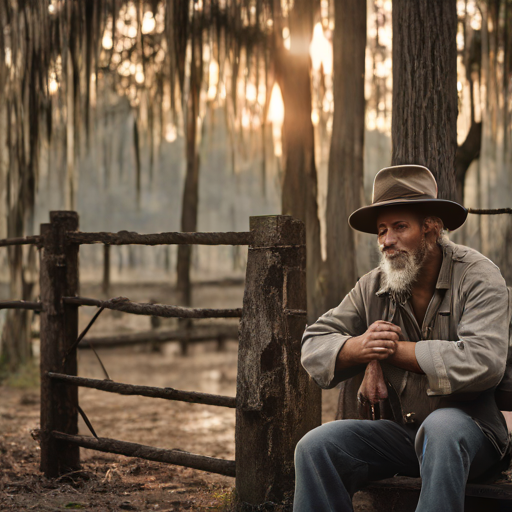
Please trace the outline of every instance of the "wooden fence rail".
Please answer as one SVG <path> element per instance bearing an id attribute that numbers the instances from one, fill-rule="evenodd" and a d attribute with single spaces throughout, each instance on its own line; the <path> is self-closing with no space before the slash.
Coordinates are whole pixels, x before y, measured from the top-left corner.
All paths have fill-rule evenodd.
<path id="1" fill-rule="evenodd" d="M 236 408 L 236 398 L 232 397 L 196 392 L 177 390 L 173 388 L 161 388 L 146 386 L 127 384 L 106 380 L 93 379 L 56 373 L 48 372 L 48 377 L 55 380 L 77 385 L 83 387 L 91 388 L 123 395 L 134 395 L 200 404 L 232 408 Z"/>
<path id="2" fill-rule="evenodd" d="M 108 300 L 102 300 L 79 297 L 62 297 L 62 301 L 66 304 L 89 306 L 94 306 L 139 315 L 180 318 L 238 318 L 242 316 L 242 309 L 217 309 L 189 308 L 159 304 L 143 303 L 135 303 L 124 297 L 119 297 Z"/>
<path id="3" fill-rule="evenodd" d="M 29 236 L 25 237 L 5 239 L 0 239 L 0 247 L 5 246 L 28 245 L 39 245 L 41 240 L 40 241 L 40 236 Z"/>
<path id="4" fill-rule="evenodd" d="M 27 310 L 42 311 L 42 304 L 39 302 L 33 302 L 21 300 L 17 300 L 15 301 L 0 301 L 0 309 L 22 309 Z"/>
<path id="5" fill-rule="evenodd" d="M 235 467 L 235 461 L 227 460 L 195 454 L 179 450 L 171 450 L 152 447 L 134 443 L 105 438 L 96 438 L 87 436 L 71 435 L 56 431 L 51 432 L 53 438 L 67 444 L 99 451 L 119 454 L 131 457 L 138 457 L 148 460 L 173 464 L 234 477 L 236 472 Z"/>
<path id="6" fill-rule="evenodd" d="M 131 346 L 146 343 L 166 343 L 172 341 L 184 341 L 188 343 L 196 343 L 210 341 L 238 340 L 238 325 L 204 326 L 195 325 L 192 330 L 182 329 L 168 329 L 145 331 L 107 336 L 97 336 L 85 338 L 78 347 L 80 349 L 90 349 L 89 339 L 94 348 L 109 348 L 127 346 Z"/>
<path id="7" fill-rule="evenodd" d="M 225 232 L 221 233 L 179 232 L 174 232 L 154 234 L 139 234 L 132 232 L 123 231 L 116 233 L 101 232 L 97 233 L 88 233 L 76 232 L 67 234 L 67 241 L 78 244 L 96 244 L 100 243 L 108 245 L 167 245 L 174 244 L 215 245 L 250 245 L 253 241 L 253 234 L 250 232 Z"/>

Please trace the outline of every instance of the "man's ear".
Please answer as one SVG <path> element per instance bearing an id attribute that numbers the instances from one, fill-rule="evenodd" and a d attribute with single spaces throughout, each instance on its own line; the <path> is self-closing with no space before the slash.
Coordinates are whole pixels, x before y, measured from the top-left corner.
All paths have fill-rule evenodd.
<path id="1" fill-rule="evenodd" d="M 422 230 L 424 234 L 428 234 L 434 231 L 435 229 L 434 223 L 427 217 L 428 218 L 423 219 L 422 226 Z"/>
<path id="2" fill-rule="evenodd" d="M 439 237 L 439 233 L 436 222 L 433 219 L 427 218 L 423 221 L 423 226 L 422 231 L 425 237 L 432 240 L 432 241 L 436 241 Z"/>

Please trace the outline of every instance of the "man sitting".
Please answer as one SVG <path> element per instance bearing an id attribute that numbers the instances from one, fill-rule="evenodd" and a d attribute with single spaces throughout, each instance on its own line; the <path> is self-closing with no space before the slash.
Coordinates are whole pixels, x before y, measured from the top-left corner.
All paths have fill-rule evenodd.
<path id="1" fill-rule="evenodd" d="M 376 401 L 389 395 L 393 419 L 369 420 L 343 420 L 327 423 L 311 431 L 298 443 L 295 456 L 296 480 L 294 511 L 352 511 L 352 495 L 368 482 L 400 475 L 423 478 L 417 512 L 463 511 L 466 481 L 486 473 L 508 454 L 508 434 L 505 421 L 495 402 L 494 393 L 504 374 L 508 348 L 509 320 L 507 288 L 498 268 L 488 259 L 476 251 L 450 242 L 443 234 L 444 227 L 454 231 L 465 222 L 467 211 L 457 203 L 437 198 L 437 185 L 431 172 L 423 166 L 405 165 L 382 169 L 375 178 L 372 205 L 361 208 L 350 216 L 349 223 L 356 230 L 377 234 L 381 258 L 380 266 L 361 278 L 339 306 L 327 312 L 304 332 L 301 363 L 320 387 L 329 388 L 370 368 L 374 370 L 374 382 L 362 387 L 362 400 Z"/>

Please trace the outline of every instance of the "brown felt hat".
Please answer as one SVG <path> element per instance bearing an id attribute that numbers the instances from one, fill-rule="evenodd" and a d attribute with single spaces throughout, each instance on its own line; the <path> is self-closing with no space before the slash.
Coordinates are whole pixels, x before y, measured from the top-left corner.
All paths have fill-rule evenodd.
<path id="1" fill-rule="evenodd" d="M 352 213 L 348 220 L 351 227 L 357 230 L 377 235 L 377 218 L 382 209 L 391 206 L 408 206 L 421 208 L 426 214 L 436 216 L 442 219 L 445 227 L 450 230 L 454 230 L 460 227 L 465 222 L 468 212 L 463 206 L 453 201 L 437 198 L 437 184 L 433 175 L 427 168 L 419 165 L 399 165 L 385 168 L 378 172 L 375 178 L 373 186 L 372 204 L 361 208 Z"/>

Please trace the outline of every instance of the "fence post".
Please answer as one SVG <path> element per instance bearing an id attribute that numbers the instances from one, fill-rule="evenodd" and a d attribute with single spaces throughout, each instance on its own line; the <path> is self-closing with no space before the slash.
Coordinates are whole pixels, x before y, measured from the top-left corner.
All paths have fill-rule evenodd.
<path id="1" fill-rule="evenodd" d="M 79 281 L 78 272 L 78 245 L 66 243 L 65 232 L 78 230 L 78 214 L 73 211 L 50 211 L 50 224 L 41 224 L 41 233 L 43 244 L 40 259 L 40 285 L 42 306 L 40 335 L 41 351 L 41 471 L 48 477 L 54 477 L 80 468 L 79 447 L 51 438 L 51 432 L 55 430 L 69 434 L 78 434 L 78 386 L 53 381 L 47 377 L 47 372 L 58 372 L 71 375 L 77 375 L 76 350 L 69 354 L 64 362 L 69 347 L 78 337 L 78 306 L 63 304 L 61 297 L 66 296 L 74 296 L 78 294 Z"/>
<path id="2" fill-rule="evenodd" d="M 251 217 L 250 224 L 255 240 L 249 249 L 243 307 L 244 311 L 240 327 L 237 387 L 236 436 L 236 486 L 238 497 L 243 503 L 258 504 L 268 501 L 281 501 L 293 493 L 294 477 L 293 457 L 296 443 L 307 432 L 321 423 L 321 392 L 300 365 L 301 338 L 306 324 L 306 252 L 304 223 L 287 216 Z"/>

